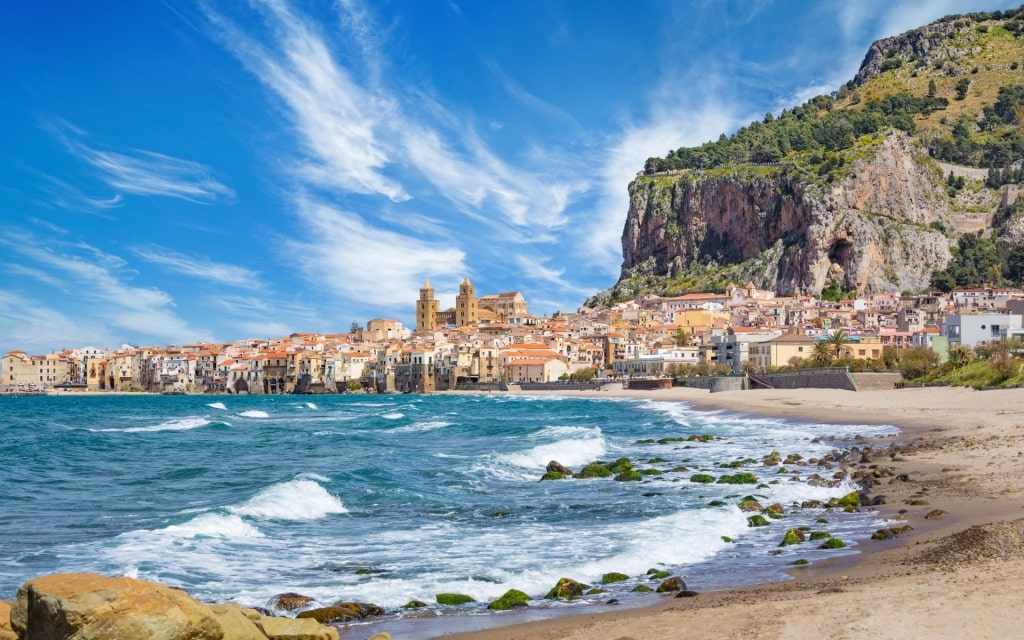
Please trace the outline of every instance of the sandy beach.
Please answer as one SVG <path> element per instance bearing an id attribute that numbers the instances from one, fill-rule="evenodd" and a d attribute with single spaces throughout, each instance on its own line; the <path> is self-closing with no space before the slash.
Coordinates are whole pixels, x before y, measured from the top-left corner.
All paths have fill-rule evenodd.
<path id="1" fill-rule="evenodd" d="M 792 569 L 793 581 L 703 594 L 688 599 L 654 595 L 651 607 L 552 619 L 444 637 L 455 639 L 507 640 L 684 639 L 931 638 L 1017 638 L 1024 620 L 1016 587 L 1024 577 L 1024 390 L 975 391 L 961 387 L 850 392 L 824 389 L 736 391 L 717 393 L 685 388 L 651 391 L 624 390 L 616 385 L 582 394 L 684 401 L 699 409 L 732 411 L 821 422 L 824 434 L 828 423 L 895 424 L 902 432 L 892 443 L 871 442 L 877 452 L 864 457 L 851 471 L 884 464 L 894 475 L 880 478 L 867 494 L 884 496 L 885 504 L 871 508 L 884 517 L 903 518 L 914 530 L 887 541 L 868 541 L 858 546 L 859 553 L 834 563 Z M 945 514 L 925 518 L 939 509 Z"/>

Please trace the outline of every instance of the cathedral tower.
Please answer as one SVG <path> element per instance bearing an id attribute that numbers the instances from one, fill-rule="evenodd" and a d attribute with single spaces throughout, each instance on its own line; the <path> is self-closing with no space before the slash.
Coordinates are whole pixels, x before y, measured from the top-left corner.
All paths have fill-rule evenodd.
<path id="1" fill-rule="evenodd" d="M 476 324 L 479 320 L 478 301 L 474 293 L 474 287 L 467 277 L 460 286 L 459 293 L 456 298 L 456 326 L 462 327 Z"/>
<path id="2" fill-rule="evenodd" d="M 434 297 L 434 290 L 427 279 L 424 285 L 420 290 L 420 296 L 416 306 L 416 333 L 431 333 L 437 329 L 437 320 L 438 302 Z"/>

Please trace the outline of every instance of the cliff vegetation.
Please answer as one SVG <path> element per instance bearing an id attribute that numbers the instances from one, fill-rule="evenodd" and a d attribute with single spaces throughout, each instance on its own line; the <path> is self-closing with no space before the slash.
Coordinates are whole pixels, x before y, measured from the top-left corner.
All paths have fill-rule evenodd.
<path id="1" fill-rule="evenodd" d="M 1017 266 L 1024 237 L 1024 213 L 1015 198 L 1024 177 L 1024 7 L 1009 11 L 948 16 L 934 23 L 872 44 L 855 77 L 830 95 L 822 95 L 697 147 L 681 147 L 648 162 L 629 187 L 630 205 L 622 237 L 624 262 L 618 284 L 588 303 L 615 301 L 646 293 L 674 295 L 697 290 L 722 290 L 730 282 L 748 281 L 783 294 L 821 294 L 822 290 L 867 294 L 884 291 L 918 292 L 933 286 L 970 286 L 985 283 L 1020 284 L 1024 271 Z M 966 234 L 989 246 L 995 262 L 980 271 L 957 267 L 960 238 Z"/>

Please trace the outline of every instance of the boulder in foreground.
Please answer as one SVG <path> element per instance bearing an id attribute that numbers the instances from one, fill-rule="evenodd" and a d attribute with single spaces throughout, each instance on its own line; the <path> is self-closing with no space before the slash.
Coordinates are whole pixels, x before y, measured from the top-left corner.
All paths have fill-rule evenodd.
<path id="1" fill-rule="evenodd" d="M 0 640 L 113 640 L 338 640 L 338 631 L 310 619 L 302 620 L 261 616 L 258 612 L 231 604 L 204 605 L 182 591 L 159 584 L 125 577 L 117 578 L 84 573 L 45 576 L 28 581 L 18 591 L 9 616 L 12 634 L 6 636 L 4 626 L 0 622 Z M 0 602 L 0 617 L 7 618 L 4 605 Z"/>

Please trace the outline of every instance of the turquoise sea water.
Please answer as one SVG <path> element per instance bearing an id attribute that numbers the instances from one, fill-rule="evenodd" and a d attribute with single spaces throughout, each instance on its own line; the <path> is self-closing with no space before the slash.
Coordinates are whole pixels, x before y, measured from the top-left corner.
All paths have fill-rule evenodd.
<path id="1" fill-rule="evenodd" d="M 759 461 L 772 450 L 815 458 L 849 445 L 856 434 L 870 437 L 894 433 L 892 426 L 824 425 L 693 410 L 684 403 L 546 396 L 484 395 L 476 396 L 220 396 L 2 397 L 0 403 L 0 598 L 9 599 L 26 579 L 55 572 L 87 571 L 132 576 L 181 587 L 199 599 L 262 606 L 276 593 L 297 591 L 329 604 L 340 599 L 372 602 L 389 609 L 388 619 L 400 618 L 401 605 L 415 598 L 432 603 L 437 592 L 463 592 L 484 603 L 515 587 L 539 599 L 563 576 L 592 583 L 611 570 L 635 576 L 611 595 L 625 599 L 650 567 L 685 575 L 690 588 L 702 590 L 785 578 L 784 569 L 797 557 L 813 561 L 834 553 L 807 544 L 776 551 L 785 528 L 806 525 L 840 536 L 855 550 L 879 525 L 871 513 L 845 514 L 799 509 L 768 527 L 750 528 L 736 504 L 746 494 L 785 505 L 843 495 L 856 487 L 813 487 L 805 481 L 815 470 L 828 479 L 834 470 L 789 465 L 799 480 Z M 551 459 L 577 470 L 588 462 L 629 457 L 636 467 L 664 470 L 637 483 L 607 479 L 538 481 Z M 734 471 L 753 471 L 763 485 L 691 484 L 693 472 L 733 473 L 720 465 L 743 459 L 758 460 Z M 645 444 L 641 440 L 681 437 L 714 434 L 714 442 Z M 462 611 L 483 614 L 482 606 Z"/>

